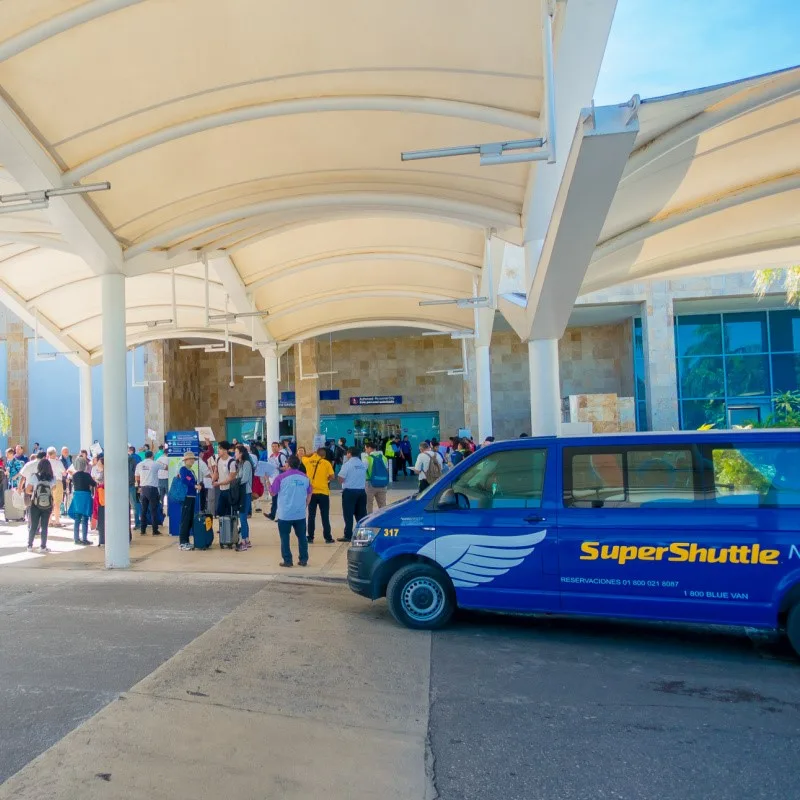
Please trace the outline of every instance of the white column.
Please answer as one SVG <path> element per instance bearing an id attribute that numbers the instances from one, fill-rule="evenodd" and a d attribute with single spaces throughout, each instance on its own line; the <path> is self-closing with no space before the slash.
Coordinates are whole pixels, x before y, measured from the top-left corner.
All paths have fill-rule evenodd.
<path id="1" fill-rule="evenodd" d="M 268 447 L 272 441 L 279 441 L 279 400 L 278 357 L 277 349 L 265 352 L 265 414 L 266 420 L 265 441 Z"/>
<path id="2" fill-rule="evenodd" d="M 542 339 L 528 341 L 531 395 L 531 418 L 532 426 L 531 435 L 557 435 L 560 429 L 561 415 L 561 405 L 558 348 L 558 339 Z"/>
<path id="3" fill-rule="evenodd" d="M 91 365 L 82 362 L 79 367 L 80 391 L 80 434 L 79 449 L 87 449 L 93 444 L 93 410 Z"/>
<path id="4" fill-rule="evenodd" d="M 478 441 L 483 442 L 487 436 L 493 436 L 491 382 L 490 355 L 490 347 L 486 345 L 476 345 L 475 350 L 476 378 L 478 422 Z"/>
<path id="5" fill-rule="evenodd" d="M 103 443 L 105 468 L 105 568 L 126 568 L 130 566 L 129 543 L 130 518 L 129 513 L 127 451 L 127 391 L 125 301 L 125 277 L 120 274 L 105 274 L 101 276 L 102 286 L 102 316 L 104 439 Z"/>

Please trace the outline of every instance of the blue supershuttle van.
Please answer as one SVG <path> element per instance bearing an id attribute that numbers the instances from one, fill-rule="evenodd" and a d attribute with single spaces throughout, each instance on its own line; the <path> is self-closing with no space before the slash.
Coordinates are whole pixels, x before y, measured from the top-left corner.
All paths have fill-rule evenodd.
<path id="1" fill-rule="evenodd" d="M 493 443 L 464 460 L 424 492 L 396 503 L 360 521 L 348 553 L 348 583 L 352 590 L 373 600 L 386 596 L 393 617 L 411 628 L 430 629 L 445 626 L 456 607 L 516 613 L 545 612 L 735 625 L 786 631 L 795 650 L 800 654 L 800 431 L 737 431 L 598 435 L 583 437 L 533 438 Z"/>

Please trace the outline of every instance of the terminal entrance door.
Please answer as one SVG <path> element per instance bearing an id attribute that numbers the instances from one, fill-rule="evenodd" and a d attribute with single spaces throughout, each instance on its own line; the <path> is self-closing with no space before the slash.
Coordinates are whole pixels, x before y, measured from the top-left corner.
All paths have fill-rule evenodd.
<path id="1" fill-rule="evenodd" d="M 355 445 L 362 449 L 368 440 L 377 446 L 387 437 L 402 436 L 401 418 L 375 417 L 354 420 L 354 429 Z"/>

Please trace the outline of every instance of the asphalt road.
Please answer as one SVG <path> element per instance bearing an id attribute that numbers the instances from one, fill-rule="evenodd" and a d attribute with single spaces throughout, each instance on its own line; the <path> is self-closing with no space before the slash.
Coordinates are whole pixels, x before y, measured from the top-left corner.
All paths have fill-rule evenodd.
<path id="1" fill-rule="evenodd" d="M 429 766 L 440 800 L 750 800 L 798 796 L 796 755 L 800 738 L 800 664 L 785 646 L 750 640 L 743 633 L 550 617 L 518 618 L 461 613 L 449 628 L 431 636 Z M 0 782 L 141 679 L 264 586 L 263 579 L 166 574 L 45 571 L 2 568 L 0 579 Z M 327 663 L 345 664 L 364 681 L 374 661 L 386 683 L 386 715 L 398 681 L 393 675 L 415 676 L 424 698 L 429 678 L 399 641 L 384 601 L 371 605 L 342 586 L 327 584 L 269 591 L 271 649 L 278 661 L 275 673 L 286 678 L 282 659 L 308 661 L 329 681 L 316 680 L 323 704 L 340 693 Z M 339 622 L 314 630 L 313 655 L 301 657 L 296 627 L 281 628 L 273 621 L 287 615 L 290 623 L 319 617 L 322 608 Z M 237 626 L 227 657 L 243 659 L 255 636 L 239 636 Z M 250 697 L 272 696 L 268 682 L 246 690 Z M 364 643 L 360 654 L 349 656 L 347 638 Z M 358 769 L 368 768 L 369 746 L 367 741 Z M 371 702 L 380 705 L 379 680 Z"/>
<path id="2" fill-rule="evenodd" d="M 796 759 L 800 736 L 800 664 L 783 645 L 751 642 L 745 635 L 714 630 L 638 625 L 559 618 L 525 619 L 462 613 L 452 627 L 433 636 L 430 735 L 439 800 L 600 800 L 608 797 L 629 800 L 741 800 L 799 796 Z"/>
<path id="3" fill-rule="evenodd" d="M 264 585 L 262 580 L 213 580 L 171 575 L 111 575 L 104 573 L 49 574 L 42 571 L 19 570 L 16 575 L 6 566 L 0 573 L 0 783 L 152 671 Z"/>

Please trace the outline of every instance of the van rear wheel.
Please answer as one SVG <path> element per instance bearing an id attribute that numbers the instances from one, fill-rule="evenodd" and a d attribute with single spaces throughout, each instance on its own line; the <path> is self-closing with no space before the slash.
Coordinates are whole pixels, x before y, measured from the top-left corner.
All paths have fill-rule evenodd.
<path id="1" fill-rule="evenodd" d="M 410 564 L 398 570 L 389 581 L 386 594 L 390 612 L 396 621 L 412 629 L 429 630 L 443 627 L 451 618 L 456 606 L 454 592 L 448 576 L 443 570 L 428 564 Z"/>
<path id="2" fill-rule="evenodd" d="M 786 626 L 786 632 L 790 643 L 796 654 L 800 657 L 800 601 L 790 609 L 787 619 Z"/>

